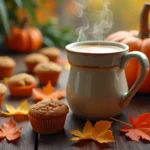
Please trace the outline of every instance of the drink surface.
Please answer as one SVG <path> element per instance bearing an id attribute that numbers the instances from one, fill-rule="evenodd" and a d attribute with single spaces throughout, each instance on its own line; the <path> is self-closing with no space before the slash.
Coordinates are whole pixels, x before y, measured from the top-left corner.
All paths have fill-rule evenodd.
<path id="1" fill-rule="evenodd" d="M 119 47 L 106 45 L 93 45 L 87 44 L 89 45 L 78 45 L 71 48 L 71 51 L 75 52 L 88 53 L 94 53 L 101 54 L 110 53 L 114 53 L 122 51 L 123 49 Z"/>

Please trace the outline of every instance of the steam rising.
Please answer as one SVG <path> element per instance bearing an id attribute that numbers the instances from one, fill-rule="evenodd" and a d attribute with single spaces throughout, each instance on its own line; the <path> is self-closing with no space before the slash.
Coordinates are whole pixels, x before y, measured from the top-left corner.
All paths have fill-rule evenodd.
<path id="1" fill-rule="evenodd" d="M 113 22 L 113 16 L 112 12 L 108 9 L 109 1 L 110 0 L 100 0 L 102 5 L 100 8 L 100 10 L 96 9 L 89 9 L 90 1 L 92 5 L 92 1 L 94 2 L 94 0 L 75 0 L 74 1 L 76 8 L 76 16 L 82 18 L 83 24 L 83 26 L 78 28 L 77 31 L 79 35 L 78 37 L 78 41 L 95 40 L 103 40 L 106 33 L 111 29 Z"/>

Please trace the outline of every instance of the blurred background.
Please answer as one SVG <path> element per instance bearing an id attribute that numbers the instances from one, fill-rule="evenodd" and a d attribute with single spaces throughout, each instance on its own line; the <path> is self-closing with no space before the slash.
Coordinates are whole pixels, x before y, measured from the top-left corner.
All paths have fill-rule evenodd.
<path id="1" fill-rule="evenodd" d="M 53 45 L 64 49 L 65 45 L 72 42 L 77 40 L 78 35 L 77 34 L 76 29 L 83 26 L 83 17 L 77 17 L 79 9 L 74 5 L 76 4 L 80 5 L 79 7 L 86 11 L 86 15 L 89 19 L 93 20 L 98 18 L 99 15 L 95 16 L 91 14 L 99 11 L 104 8 L 104 2 L 108 2 L 108 0 L 50 0 L 1 0 L 0 3 L 0 43 L 4 43 L 5 36 L 10 34 L 11 28 L 15 26 L 19 27 L 26 19 L 26 25 L 39 28 L 43 36 L 43 42 L 42 46 L 49 46 Z M 119 0 L 110 0 L 107 6 L 109 11 L 113 16 L 112 22 L 112 26 L 106 34 L 106 36 L 111 33 L 116 31 L 123 30 L 139 29 L 139 23 L 140 15 L 144 2 L 148 2 L 148 0 L 127 0 L 123 1 Z M 83 9 L 85 4 L 88 10 Z M 106 19 L 109 19 L 106 15 Z"/>

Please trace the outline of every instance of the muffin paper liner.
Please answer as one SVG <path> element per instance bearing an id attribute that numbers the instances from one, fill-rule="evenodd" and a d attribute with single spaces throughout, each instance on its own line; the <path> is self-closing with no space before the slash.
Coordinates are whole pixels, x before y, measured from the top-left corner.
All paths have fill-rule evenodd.
<path id="1" fill-rule="evenodd" d="M 0 95 L 0 106 L 2 106 L 4 98 L 4 94 Z"/>
<path id="2" fill-rule="evenodd" d="M 33 84 L 31 85 L 19 87 L 13 87 L 8 85 L 10 92 L 12 96 L 21 97 L 31 96 L 32 94 L 32 90 L 36 85 L 37 84 Z"/>
<path id="3" fill-rule="evenodd" d="M 62 117 L 58 117 L 47 119 L 38 119 L 34 118 L 29 115 L 29 119 L 32 127 L 35 132 L 42 134 L 52 134 L 56 133 L 60 131 L 64 128 L 64 124 L 66 119 L 66 115 L 60 116 Z"/>
<path id="4" fill-rule="evenodd" d="M 47 73 L 45 73 L 41 72 L 43 73 L 40 72 L 35 74 L 37 75 L 38 79 L 39 77 L 40 84 L 45 85 L 49 82 L 47 81 L 51 81 L 52 85 L 56 85 L 57 84 L 60 73 L 61 72 L 53 73 L 48 72 L 50 73 L 45 72 Z"/>
<path id="5" fill-rule="evenodd" d="M 10 77 L 12 75 L 14 68 L 15 67 L 0 67 L 0 77 Z"/>

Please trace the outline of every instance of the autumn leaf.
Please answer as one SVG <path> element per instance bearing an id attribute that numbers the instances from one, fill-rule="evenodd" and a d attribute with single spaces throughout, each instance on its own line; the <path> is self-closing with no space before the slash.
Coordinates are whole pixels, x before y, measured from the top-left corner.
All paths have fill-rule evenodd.
<path id="1" fill-rule="evenodd" d="M 131 116 L 130 114 L 129 121 L 130 124 L 126 123 L 122 121 L 116 120 L 118 119 L 110 118 L 112 119 L 119 122 L 126 124 L 126 126 L 123 126 L 120 130 L 120 131 L 125 132 L 127 133 L 125 135 L 131 139 L 135 141 L 139 141 L 141 139 L 139 138 L 144 139 L 150 141 L 150 113 L 145 113 L 143 114 L 142 114 L 138 116 L 137 117 L 134 121 L 132 114 Z"/>
<path id="2" fill-rule="evenodd" d="M 111 130 L 109 130 L 111 126 L 111 122 L 106 121 L 102 121 L 96 122 L 95 126 L 93 127 L 90 121 L 87 121 L 83 129 L 83 132 L 82 132 L 78 130 L 72 130 L 70 131 L 72 135 L 76 136 L 70 139 L 73 141 L 76 141 L 90 139 L 94 140 L 100 143 L 104 143 L 115 142 L 113 135 Z"/>
<path id="3" fill-rule="evenodd" d="M 1 80 L 0 81 L 2 82 L 6 84 L 7 84 L 10 77 L 5 77 Z"/>
<path id="4" fill-rule="evenodd" d="M 41 101 L 39 100 L 48 99 L 60 99 L 64 97 L 65 93 L 66 90 L 64 89 L 59 90 L 55 91 L 55 90 L 50 81 L 49 81 L 46 86 L 41 89 L 39 88 L 34 88 L 33 91 L 33 96 L 35 99 Z"/>
<path id="5" fill-rule="evenodd" d="M 9 79 L 9 77 L 5 77 L 3 80 L 4 83 L 7 84 Z"/>
<path id="6" fill-rule="evenodd" d="M 58 63 L 63 66 L 64 69 L 66 70 L 70 70 L 70 65 L 67 59 L 61 58 L 59 60 L 58 58 Z"/>
<path id="7" fill-rule="evenodd" d="M 18 139 L 19 138 L 21 133 L 22 127 L 17 129 L 16 128 L 16 124 L 12 119 L 11 117 L 9 121 L 10 122 L 4 123 L 3 123 L 0 129 L 0 139 L 2 139 L 6 137 L 8 141 L 12 141 Z"/>
<path id="8" fill-rule="evenodd" d="M 1 111 L 0 112 L 2 115 L 10 116 L 14 116 L 16 120 L 20 121 L 25 119 L 27 118 L 23 116 L 27 116 L 28 114 L 29 107 L 28 106 L 27 100 L 23 101 L 17 108 L 14 108 L 12 105 L 8 104 L 5 105 L 7 112 Z"/>

